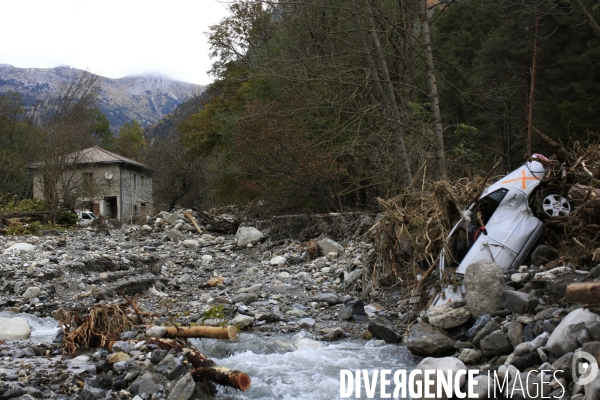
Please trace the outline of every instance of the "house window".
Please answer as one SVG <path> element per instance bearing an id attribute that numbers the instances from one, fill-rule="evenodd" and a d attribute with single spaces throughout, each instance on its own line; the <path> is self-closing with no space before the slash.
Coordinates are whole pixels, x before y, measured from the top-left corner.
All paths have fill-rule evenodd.
<path id="1" fill-rule="evenodd" d="M 93 175 L 92 171 L 87 173 L 82 173 L 82 184 L 84 192 L 89 193 L 92 191 L 93 187 Z"/>
<path id="2" fill-rule="evenodd" d="M 138 175 L 134 174 L 134 179 L 133 188 L 135 192 L 137 189 L 137 176 Z"/>
<path id="3" fill-rule="evenodd" d="M 142 174 L 140 177 L 140 182 L 141 190 L 143 190 L 145 188 L 144 177 Z"/>

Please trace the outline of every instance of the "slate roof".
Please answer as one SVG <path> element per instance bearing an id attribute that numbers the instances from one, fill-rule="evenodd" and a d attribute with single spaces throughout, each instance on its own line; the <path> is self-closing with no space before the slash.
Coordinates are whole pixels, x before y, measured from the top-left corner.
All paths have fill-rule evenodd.
<path id="1" fill-rule="evenodd" d="M 72 159 L 71 164 L 108 164 L 123 163 L 149 170 L 153 170 L 146 165 L 96 146 L 95 146 L 73 153 L 67 157 L 67 160 Z M 39 167 L 43 164 L 41 161 L 27 165 L 27 168 L 35 169 Z"/>

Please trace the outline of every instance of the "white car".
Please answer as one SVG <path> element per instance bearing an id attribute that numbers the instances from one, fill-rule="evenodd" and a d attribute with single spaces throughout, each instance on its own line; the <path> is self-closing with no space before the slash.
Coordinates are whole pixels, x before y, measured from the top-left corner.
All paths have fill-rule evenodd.
<path id="1" fill-rule="evenodd" d="M 92 224 L 94 220 L 98 218 L 94 213 L 88 210 L 84 210 L 82 211 L 77 213 L 79 218 L 79 223 L 78 221 L 77 225 L 82 226 L 88 226 Z"/>
<path id="2" fill-rule="evenodd" d="M 460 221 L 454 226 L 449 235 L 448 248 L 441 251 L 439 266 L 441 277 L 445 268 L 452 268 L 459 276 L 463 275 L 469 265 L 480 260 L 491 260 L 502 267 L 506 272 L 517 269 L 541 236 L 543 229 L 543 220 L 555 216 L 567 216 L 572 210 L 571 203 L 560 194 L 560 190 L 538 187 L 548 170 L 540 161 L 548 161 L 543 155 L 534 154 L 531 160 L 487 188 L 476 202 L 463 212 Z M 464 287 L 444 287 L 442 292 L 434 301 L 433 305 L 439 305 L 462 298 Z M 535 215 L 530 206 L 535 199 L 538 204 Z"/>

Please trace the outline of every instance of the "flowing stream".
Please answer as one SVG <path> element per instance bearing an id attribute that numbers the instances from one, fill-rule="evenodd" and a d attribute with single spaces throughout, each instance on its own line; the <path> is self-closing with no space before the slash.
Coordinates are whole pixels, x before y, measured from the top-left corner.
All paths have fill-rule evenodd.
<path id="1" fill-rule="evenodd" d="M 231 389 L 219 388 L 218 399 L 294 399 L 327 400 L 340 398 L 340 370 L 345 369 L 353 371 L 360 370 L 390 369 L 393 371 L 401 369 L 412 370 L 420 360 L 412 355 L 404 346 L 387 344 L 377 341 L 346 340 L 330 343 L 315 341 L 304 335 L 274 335 L 270 336 L 254 333 L 242 333 L 236 341 L 220 341 L 213 339 L 193 340 L 193 344 L 204 354 L 222 366 L 248 373 L 252 381 L 250 389 L 245 393 Z M 394 388 L 393 381 L 387 391 L 390 395 Z M 367 399 L 364 386 L 361 391 L 362 398 Z M 379 398 L 379 383 L 374 398 Z M 355 399 L 355 392 L 350 398 Z"/>

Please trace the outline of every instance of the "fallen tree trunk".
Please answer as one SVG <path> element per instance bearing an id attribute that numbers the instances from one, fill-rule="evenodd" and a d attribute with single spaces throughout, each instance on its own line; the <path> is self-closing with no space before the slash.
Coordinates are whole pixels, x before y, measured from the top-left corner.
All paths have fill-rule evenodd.
<path id="1" fill-rule="evenodd" d="M 187 346 L 181 340 L 175 339 L 149 338 L 146 341 L 147 344 L 153 344 L 157 345 L 159 349 L 168 351 L 172 349 L 178 352 L 184 352 L 188 353 L 188 360 L 195 369 L 192 373 L 194 380 L 206 379 L 222 385 L 228 386 L 245 391 L 250 387 L 251 381 L 250 377 L 245 373 L 218 366 L 213 360 L 209 359 L 196 349 Z"/>
<path id="2" fill-rule="evenodd" d="M 588 283 L 576 283 L 568 285 L 565 297 L 568 302 L 573 303 L 598 304 L 600 303 L 600 282 L 590 282 Z"/>
<path id="3" fill-rule="evenodd" d="M 198 368 L 191 372 L 193 377 L 204 378 L 219 384 L 236 388 L 245 392 L 250 387 L 251 381 L 248 375 L 239 371 L 229 369 L 225 367 L 213 367 L 211 368 Z"/>
<path id="4" fill-rule="evenodd" d="M 205 338 L 228 339 L 232 339 L 236 337 L 238 332 L 236 326 L 216 327 L 206 326 L 184 327 L 167 327 L 167 336 L 175 338 L 179 337 L 184 338 Z"/>

